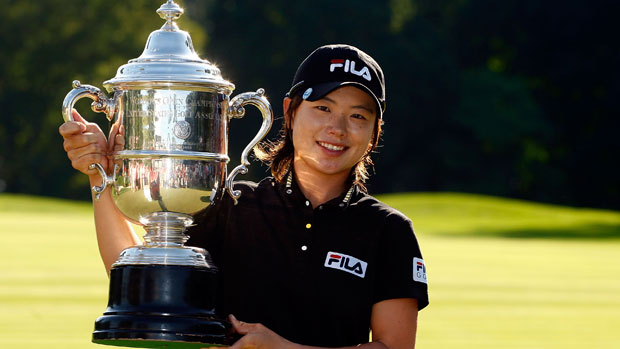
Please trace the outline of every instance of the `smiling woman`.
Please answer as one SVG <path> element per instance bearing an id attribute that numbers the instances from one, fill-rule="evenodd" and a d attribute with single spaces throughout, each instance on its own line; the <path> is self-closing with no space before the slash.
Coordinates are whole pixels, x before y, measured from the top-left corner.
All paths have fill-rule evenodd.
<path id="1" fill-rule="evenodd" d="M 350 86 L 355 87 L 366 94 L 350 89 L 343 89 L 352 92 L 346 96 L 353 99 L 348 106 L 356 111 L 349 116 L 359 118 L 374 119 L 372 137 L 367 150 L 356 163 L 351 177 L 347 179 L 347 184 L 353 183 L 366 193 L 364 183 L 368 176 L 367 168 L 373 164 L 370 154 L 375 150 L 378 144 L 385 108 L 385 84 L 382 69 L 374 59 L 362 51 L 354 47 L 346 45 L 328 45 L 317 49 L 304 60 L 299 67 L 294 77 L 293 84 L 284 101 L 285 120 L 282 129 L 282 137 L 278 142 L 266 149 L 260 147 L 256 149 L 257 155 L 260 159 L 270 164 L 272 172 L 276 179 L 281 180 L 290 169 L 293 159 L 292 125 L 296 113 L 302 102 L 315 102 L 320 99 L 321 103 L 313 106 L 333 116 L 333 112 L 326 103 L 338 103 L 344 105 L 345 101 L 339 99 L 343 87 Z M 327 149 L 334 146 L 328 142 L 323 142 Z M 339 93 L 339 95 L 326 96 L 332 92 Z M 369 96 L 372 103 L 368 102 Z"/>
<path id="2" fill-rule="evenodd" d="M 187 244 L 208 250 L 218 268 L 216 309 L 223 315 L 228 314 L 234 329 L 241 337 L 232 348 L 296 348 L 300 345 L 323 347 L 409 348 L 415 347 L 418 311 L 428 305 L 426 266 L 410 221 L 405 215 L 367 194 L 364 185 L 371 154 L 378 144 L 385 107 L 385 90 L 383 72 L 374 59 L 357 48 L 347 45 L 329 45 L 318 48 L 303 61 L 295 75 L 292 87 L 283 102 L 284 121 L 280 140 L 258 149 L 257 155 L 271 167 L 272 176 L 257 183 L 237 182 L 234 188 L 243 192 L 237 203 L 223 194 L 194 220 L 196 224 L 188 229 L 190 239 Z M 98 240 L 101 254 L 107 269 L 124 249 L 138 242 L 130 225 L 114 207 L 108 191 L 94 206 Z M 88 174 L 83 157 L 100 156 L 102 147 L 91 146 L 104 137 L 97 128 L 72 122 L 61 126 L 67 151 L 75 167 Z M 195 281 L 196 291 L 200 293 L 199 283 Z M 371 342 L 368 329 L 373 329 Z"/>
<path id="3" fill-rule="evenodd" d="M 295 148 L 293 161 L 298 180 L 301 186 L 309 188 L 308 196 L 314 207 L 337 196 L 343 191 L 352 168 L 368 153 L 372 147 L 371 139 L 378 120 L 372 98 L 359 88 L 351 86 L 344 86 L 333 91 L 317 101 L 305 101 L 292 113 L 292 121 L 293 143 Z M 339 185 L 326 192 L 324 184 L 333 183 Z M 291 101 L 288 97 L 284 102 L 284 110 L 288 110 Z M 321 184 L 322 188 L 317 188 L 313 183 Z"/>

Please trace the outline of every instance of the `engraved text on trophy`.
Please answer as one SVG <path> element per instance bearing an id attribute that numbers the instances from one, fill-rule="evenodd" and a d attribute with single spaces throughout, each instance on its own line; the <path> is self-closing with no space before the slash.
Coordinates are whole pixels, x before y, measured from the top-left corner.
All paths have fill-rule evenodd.
<path id="1" fill-rule="evenodd" d="M 138 91 L 127 91 L 124 97 L 124 123 L 127 134 L 125 150 L 194 151 L 227 154 L 226 124 L 225 120 L 227 100 L 223 99 L 221 94 L 197 91 L 165 90 L 140 90 Z"/>

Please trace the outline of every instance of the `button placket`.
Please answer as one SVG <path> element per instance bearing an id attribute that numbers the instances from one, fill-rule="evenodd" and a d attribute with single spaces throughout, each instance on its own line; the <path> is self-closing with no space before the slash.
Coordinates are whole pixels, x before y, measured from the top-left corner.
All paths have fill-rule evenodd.
<path id="1" fill-rule="evenodd" d="M 313 223 L 309 222 L 304 225 L 304 230 L 306 233 L 306 239 L 303 239 L 307 242 L 302 242 L 301 249 L 301 251 L 305 251 L 304 252 L 308 250 L 308 245 L 307 241 L 312 238 L 311 237 L 312 224 Z"/>
<path id="2" fill-rule="evenodd" d="M 292 197 L 293 201 L 297 202 L 294 205 L 298 207 L 302 213 L 300 218 L 304 219 L 300 223 L 304 225 L 297 240 L 298 246 L 301 252 L 306 252 L 311 248 L 309 243 L 312 239 L 312 234 L 314 214 L 311 202 L 303 196 L 300 192 L 293 189 L 293 178 L 292 171 L 289 171 L 285 184 L 285 193 Z M 304 259 L 308 258 L 308 254 L 303 253 Z M 303 199 L 303 201 L 297 201 L 300 195 Z M 300 208 L 299 203 L 303 204 Z"/>
<path id="3" fill-rule="evenodd" d="M 300 239 L 298 247 L 300 252 L 306 256 L 310 256 L 306 253 L 310 250 L 312 238 L 313 230 L 314 212 L 311 206 L 310 201 L 304 198 L 301 211 L 303 212 L 303 221 L 299 222 L 303 225 L 302 229 L 303 233 L 301 235 L 302 238 Z"/>

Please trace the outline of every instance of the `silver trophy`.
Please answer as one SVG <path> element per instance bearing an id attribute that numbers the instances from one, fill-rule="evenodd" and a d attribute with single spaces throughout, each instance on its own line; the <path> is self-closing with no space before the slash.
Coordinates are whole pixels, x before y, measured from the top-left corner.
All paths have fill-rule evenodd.
<path id="1" fill-rule="evenodd" d="M 235 175 L 247 173 L 249 151 L 270 131 L 273 120 L 272 109 L 262 90 L 240 94 L 230 100 L 235 85 L 223 79 L 218 68 L 195 53 L 189 33 L 179 29 L 175 21 L 182 15 L 183 9 L 170 0 L 156 11 L 166 21 L 162 28 L 151 33 L 141 56 L 120 67 L 115 77 L 103 83 L 111 98 L 95 87 L 75 81 L 63 104 L 63 117 L 66 122 L 72 120 L 72 109 L 78 100 L 85 97 L 93 99 L 92 110 L 102 112 L 118 127 L 122 125 L 124 146 L 113 154 L 114 166 L 109 176 L 100 164 L 91 164 L 102 176 L 102 185 L 91 188 L 97 197 L 106 189 L 111 190 L 116 207 L 131 221 L 145 227 L 144 245 L 125 249 L 112 267 L 108 308 L 96 322 L 92 340 L 97 343 L 122 346 L 163 348 L 172 346 L 201 347 L 200 343 L 227 345 L 234 340 L 228 323 L 215 311 L 215 267 L 205 249 L 183 246 L 187 239 L 183 232 L 196 216 L 227 193 L 236 201 L 241 194 L 232 187 Z M 258 133 L 242 152 L 240 165 L 227 174 L 228 152 L 228 126 L 230 119 L 243 117 L 247 103 L 256 106 L 262 114 L 263 122 Z"/>

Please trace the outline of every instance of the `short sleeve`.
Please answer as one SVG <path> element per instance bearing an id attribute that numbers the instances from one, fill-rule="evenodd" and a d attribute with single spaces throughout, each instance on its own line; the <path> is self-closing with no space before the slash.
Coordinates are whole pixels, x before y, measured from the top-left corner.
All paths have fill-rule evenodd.
<path id="1" fill-rule="evenodd" d="M 429 304 L 426 268 L 418 242 L 414 232 L 411 220 L 399 213 L 388 215 L 385 228 L 379 240 L 378 253 L 378 267 L 375 286 L 374 303 L 384 300 L 399 298 L 415 298 L 418 302 L 418 309 L 421 310 Z"/>
<path id="2" fill-rule="evenodd" d="M 189 239 L 185 245 L 206 249 L 210 254 L 216 264 L 218 259 L 222 243 L 223 235 L 225 232 L 225 225 L 227 213 L 227 203 L 224 199 L 216 203 L 211 205 L 204 211 L 197 216 L 193 225 L 188 228 L 185 233 L 189 235 Z"/>

